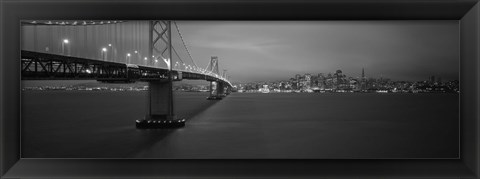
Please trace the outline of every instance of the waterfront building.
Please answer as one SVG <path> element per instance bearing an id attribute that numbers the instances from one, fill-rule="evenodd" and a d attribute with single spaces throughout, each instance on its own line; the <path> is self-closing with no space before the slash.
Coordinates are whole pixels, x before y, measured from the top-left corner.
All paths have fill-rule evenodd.
<path id="1" fill-rule="evenodd" d="M 309 74 L 305 74 L 303 80 L 303 88 L 306 89 L 310 89 L 311 87 L 311 75 Z"/>

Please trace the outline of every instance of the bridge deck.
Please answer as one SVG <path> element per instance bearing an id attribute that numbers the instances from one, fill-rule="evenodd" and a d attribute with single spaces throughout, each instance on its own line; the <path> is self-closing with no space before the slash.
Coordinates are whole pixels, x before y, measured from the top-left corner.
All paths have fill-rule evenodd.
<path id="1" fill-rule="evenodd" d="M 113 62 L 68 56 L 30 51 L 22 50 L 21 55 L 22 80 L 95 80 L 107 82 L 112 82 L 129 83 L 137 81 L 147 81 L 167 79 L 168 77 L 168 69 L 147 66 L 139 65 L 128 65 L 124 63 Z M 187 79 L 196 80 L 219 81 L 232 85 L 229 82 L 217 77 L 212 74 L 206 74 L 188 71 L 172 70 L 172 75 L 175 80 Z"/>

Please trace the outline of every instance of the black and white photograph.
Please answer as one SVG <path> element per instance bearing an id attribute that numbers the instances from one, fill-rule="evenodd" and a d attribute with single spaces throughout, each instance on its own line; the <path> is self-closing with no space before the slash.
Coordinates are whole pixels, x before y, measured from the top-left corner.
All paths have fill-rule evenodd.
<path id="1" fill-rule="evenodd" d="M 405 20 L 315 21 L 128 20 L 118 19 L 96 20 L 32 20 L 21 20 L 21 58 L 19 63 L 21 70 L 21 158 L 191 159 L 458 159 L 460 155 L 460 25 L 458 20 Z"/>

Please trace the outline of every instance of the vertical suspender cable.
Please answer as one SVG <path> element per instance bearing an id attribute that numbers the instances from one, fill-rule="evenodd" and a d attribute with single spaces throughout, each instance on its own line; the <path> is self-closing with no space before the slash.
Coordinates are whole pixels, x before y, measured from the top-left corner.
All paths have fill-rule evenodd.
<path id="1" fill-rule="evenodd" d="M 53 32 L 52 27 L 53 26 L 49 25 L 47 27 L 48 40 L 47 38 L 47 46 L 45 50 L 46 51 L 50 53 L 54 53 L 53 52 L 52 50 L 54 49 L 52 44 L 53 38 L 53 34 L 52 36 Z"/>
<path id="2" fill-rule="evenodd" d="M 74 33 L 73 31 L 75 38 L 75 43 L 77 44 L 81 44 L 78 31 L 79 31 L 76 24 L 73 27 L 73 29 Z M 74 49 L 74 56 L 77 56 L 78 58 L 78 53 L 79 49 L 80 48 L 76 47 Z"/>
<path id="3" fill-rule="evenodd" d="M 33 27 L 33 42 L 34 40 L 33 47 L 33 51 L 37 51 L 37 25 L 34 24 Z"/>
<path id="4" fill-rule="evenodd" d="M 88 51 L 87 47 L 88 41 L 88 35 L 87 26 L 85 23 L 83 26 L 84 35 L 83 48 L 83 54 L 85 58 L 88 58 Z"/>
<path id="5" fill-rule="evenodd" d="M 96 43 L 96 39 L 97 39 L 95 31 L 96 29 L 96 25 L 92 23 L 92 33 L 91 31 L 92 40 L 91 44 L 92 44 L 90 47 L 90 52 L 93 58 L 94 59 L 98 59 L 95 57 L 97 57 L 95 49 Z"/>
<path id="6" fill-rule="evenodd" d="M 115 23 L 114 28 L 114 49 L 113 56 L 114 60 L 112 61 L 116 62 L 118 61 L 117 54 L 118 44 L 118 40 L 117 33 L 118 27 L 117 23 Z"/>

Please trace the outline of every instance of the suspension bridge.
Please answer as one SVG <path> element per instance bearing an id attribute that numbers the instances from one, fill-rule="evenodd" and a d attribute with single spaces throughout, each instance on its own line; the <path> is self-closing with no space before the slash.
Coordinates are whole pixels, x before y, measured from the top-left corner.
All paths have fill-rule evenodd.
<path id="1" fill-rule="evenodd" d="M 148 89 L 146 101 L 146 114 L 144 118 L 136 121 L 136 127 L 141 128 L 181 127 L 185 125 L 185 119 L 178 118 L 174 113 L 173 81 L 180 81 L 184 79 L 195 80 L 205 80 L 210 82 L 210 93 L 207 99 L 214 100 L 222 99 L 231 92 L 232 85 L 225 70 L 220 74 L 219 57 L 211 56 L 209 63 L 203 68 L 197 65 L 192 56 L 178 25 L 175 21 L 49 21 L 43 20 L 41 21 L 22 21 L 22 47 L 21 56 L 22 80 L 95 80 L 106 83 L 133 83 L 139 81 L 148 82 Z"/>

